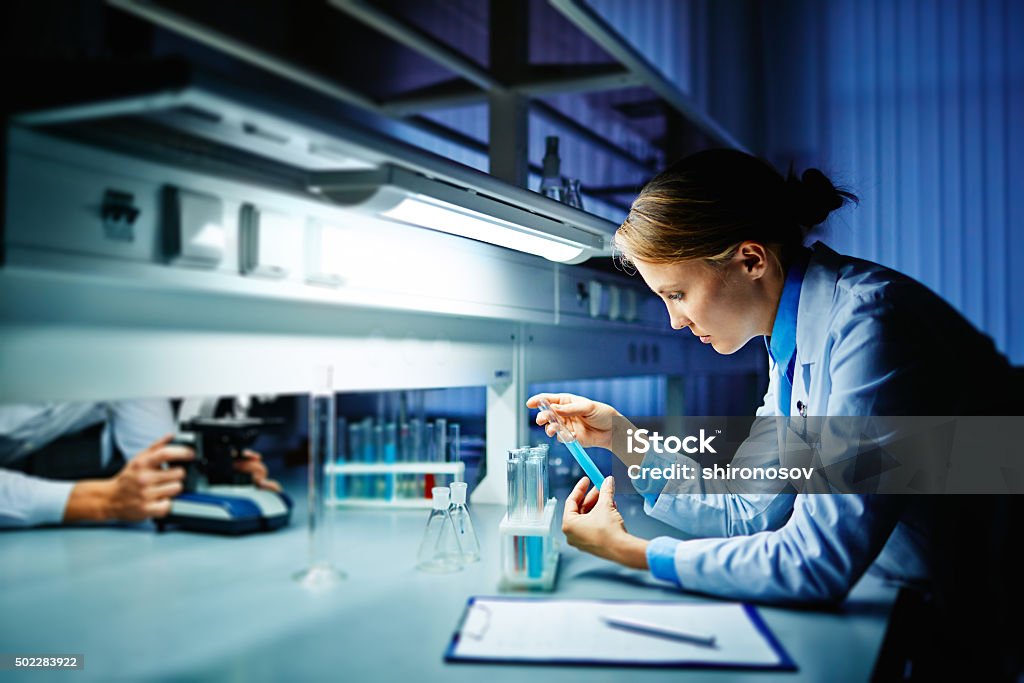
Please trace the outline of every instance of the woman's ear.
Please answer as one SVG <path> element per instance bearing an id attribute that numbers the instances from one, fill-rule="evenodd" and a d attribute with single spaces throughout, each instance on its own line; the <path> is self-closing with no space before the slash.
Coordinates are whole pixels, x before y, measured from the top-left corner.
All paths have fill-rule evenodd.
<path id="1" fill-rule="evenodd" d="M 739 260 L 743 273 L 752 280 L 759 279 L 765 275 L 769 266 L 769 260 L 772 256 L 766 246 L 758 242 L 752 241 L 745 241 L 740 244 L 733 259 Z"/>

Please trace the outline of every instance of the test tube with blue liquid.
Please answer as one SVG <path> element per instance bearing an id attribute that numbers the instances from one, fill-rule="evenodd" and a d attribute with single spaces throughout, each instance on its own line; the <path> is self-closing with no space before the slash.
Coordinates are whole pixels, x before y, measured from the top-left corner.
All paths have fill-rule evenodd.
<path id="1" fill-rule="evenodd" d="M 528 447 L 525 451 L 524 472 L 524 492 L 526 517 L 532 521 L 540 520 L 543 516 L 545 502 L 543 477 L 545 468 L 546 453 Z M 543 543 L 544 539 L 540 536 L 526 536 L 525 541 L 525 551 L 527 575 L 531 578 L 539 578 L 543 571 Z"/>
<path id="2" fill-rule="evenodd" d="M 579 443 L 575 436 L 566 428 L 559 417 L 545 399 L 540 399 L 539 407 L 549 413 L 551 423 L 555 425 L 558 438 L 567 448 L 581 467 L 593 486 L 600 488 L 605 478 L 585 450 Z"/>

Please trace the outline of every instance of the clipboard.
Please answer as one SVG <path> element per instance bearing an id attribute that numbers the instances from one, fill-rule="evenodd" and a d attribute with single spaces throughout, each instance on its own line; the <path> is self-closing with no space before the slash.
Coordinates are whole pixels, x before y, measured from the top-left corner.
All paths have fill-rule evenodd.
<path id="1" fill-rule="evenodd" d="M 497 596 L 474 596 L 469 599 L 444 656 L 445 662 L 535 665 L 605 666 L 797 671 L 798 667 L 765 623 L 755 606 L 742 603 L 609 600 L 544 599 Z M 606 616 L 637 619 L 700 633 L 712 630 L 718 644 L 710 648 L 612 628 L 601 620 Z"/>

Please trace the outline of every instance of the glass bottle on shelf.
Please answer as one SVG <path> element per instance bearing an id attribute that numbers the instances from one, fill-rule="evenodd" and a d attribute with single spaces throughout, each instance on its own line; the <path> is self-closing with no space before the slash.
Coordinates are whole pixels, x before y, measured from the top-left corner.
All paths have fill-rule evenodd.
<path id="1" fill-rule="evenodd" d="M 558 149 L 560 139 L 556 136 L 546 136 L 546 149 L 542 164 L 543 168 L 540 189 L 540 193 L 556 201 L 563 202 L 564 188 L 560 168 L 560 161 Z"/>

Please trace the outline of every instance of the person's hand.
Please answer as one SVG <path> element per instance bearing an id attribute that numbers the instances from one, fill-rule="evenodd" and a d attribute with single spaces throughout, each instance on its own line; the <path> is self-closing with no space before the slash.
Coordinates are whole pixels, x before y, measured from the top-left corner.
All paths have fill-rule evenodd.
<path id="1" fill-rule="evenodd" d="M 131 459 L 113 478 L 102 480 L 86 480 L 78 482 L 73 488 L 65 509 L 64 520 L 68 522 L 85 520 L 98 521 L 141 521 L 148 518 L 167 516 L 171 507 L 171 499 L 182 491 L 185 470 L 181 467 L 164 467 L 165 463 L 182 460 L 191 460 L 196 456 L 190 447 L 169 444 L 174 434 L 167 434 Z"/>
<path id="2" fill-rule="evenodd" d="M 583 476 L 565 501 L 562 529 L 569 545 L 602 558 L 614 561 L 636 569 L 647 569 L 646 550 L 648 542 L 628 533 L 625 523 L 614 502 L 614 477 L 608 476 L 600 488 L 591 488 L 589 479 Z"/>
<path id="3" fill-rule="evenodd" d="M 236 471 L 248 473 L 252 476 L 253 482 L 257 487 L 280 493 L 282 489 L 281 485 L 275 480 L 269 478 L 269 474 L 268 469 L 262 460 L 261 456 L 258 452 L 247 449 L 243 451 L 243 457 L 234 459 L 233 466 Z"/>
<path id="4" fill-rule="evenodd" d="M 620 416 L 619 412 L 612 406 L 583 397 L 565 393 L 556 394 L 542 393 L 530 397 L 525 404 L 530 408 L 539 408 L 541 399 L 546 400 L 564 425 L 576 438 L 583 447 L 595 446 L 608 449 L 612 448 L 612 434 L 613 418 Z M 541 410 L 534 419 L 538 425 L 544 426 L 548 436 L 556 436 L 557 428 L 548 411 Z"/>

